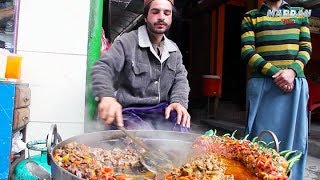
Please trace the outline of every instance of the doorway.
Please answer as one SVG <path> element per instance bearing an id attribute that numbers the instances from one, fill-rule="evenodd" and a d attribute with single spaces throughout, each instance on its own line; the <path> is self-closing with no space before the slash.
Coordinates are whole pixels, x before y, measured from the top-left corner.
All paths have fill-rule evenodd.
<path id="1" fill-rule="evenodd" d="M 247 64 L 242 60 L 241 55 L 241 28 L 242 18 L 245 12 L 245 8 L 240 6 L 226 5 L 225 23 L 225 33 L 224 54 L 223 71 L 222 92 L 222 96 L 221 101 L 227 101 L 239 106 L 243 110 L 245 109 L 246 87 L 247 76 L 246 78 L 247 71 Z"/>

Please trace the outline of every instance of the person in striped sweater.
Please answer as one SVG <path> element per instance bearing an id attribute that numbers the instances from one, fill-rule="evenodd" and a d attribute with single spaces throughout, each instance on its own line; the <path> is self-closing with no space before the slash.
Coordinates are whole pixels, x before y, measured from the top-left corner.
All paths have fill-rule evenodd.
<path id="1" fill-rule="evenodd" d="M 308 12 L 299 7 L 292 7 L 283 0 L 266 0 L 259 9 L 251 10 L 244 15 L 241 29 L 242 31 L 241 39 L 242 43 L 242 59 L 246 61 L 251 68 L 251 76 L 247 86 L 247 100 L 248 114 L 246 132 L 252 138 L 258 135 L 262 130 L 272 130 L 278 137 L 280 144 L 280 150 L 289 149 L 293 149 L 302 152 L 302 156 L 300 160 L 293 168 L 291 173 L 294 180 L 303 180 L 307 151 L 308 125 L 307 115 L 308 85 L 303 71 L 304 67 L 310 58 L 311 50 L 312 50 L 308 25 L 308 18 L 304 12 Z"/>

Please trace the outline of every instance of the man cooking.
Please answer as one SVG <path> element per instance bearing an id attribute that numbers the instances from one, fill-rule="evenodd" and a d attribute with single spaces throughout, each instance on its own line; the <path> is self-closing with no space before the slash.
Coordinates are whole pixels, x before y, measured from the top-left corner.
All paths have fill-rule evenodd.
<path id="1" fill-rule="evenodd" d="M 172 130 L 187 131 L 190 126 L 190 116 L 187 110 L 188 106 L 188 97 L 190 89 L 187 78 L 187 72 L 182 61 L 182 55 L 176 44 L 167 38 L 164 33 L 168 31 L 171 25 L 174 11 L 174 0 L 144 0 L 144 19 L 147 25 L 143 25 L 136 30 L 124 34 L 115 40 L 111 47 L 93 67 L 92 72 L 92 85 L 94 95 L 99 102 L 98 107 L 99 116 L 106 124 L 111 125 L 115 119 L 117 126 L 124 126 L 128 129 L 151 129 Z"/>

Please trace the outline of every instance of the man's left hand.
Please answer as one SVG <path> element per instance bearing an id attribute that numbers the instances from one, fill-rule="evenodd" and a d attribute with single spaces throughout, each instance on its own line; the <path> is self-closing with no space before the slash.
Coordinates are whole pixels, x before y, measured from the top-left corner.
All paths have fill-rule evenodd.
<path id="1" fill-rule="evenodd" d="M 165 110 L 165 118 L 168 119 L 172 110 L 175 110 L 177 113 L 177 124 L 182 124 L 183 128 L 184 127 L 190 128 L 190 119 L 191 119 L 190 115 L 185 107 L 184 107 L 179 103 L 171 103 Z"/>

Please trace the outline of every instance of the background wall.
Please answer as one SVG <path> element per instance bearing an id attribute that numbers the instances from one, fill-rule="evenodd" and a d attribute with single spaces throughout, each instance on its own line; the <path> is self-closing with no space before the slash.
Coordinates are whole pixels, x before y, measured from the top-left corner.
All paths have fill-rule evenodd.
<path id="1" fill-rule="evenodd" d="M 305 72 L 307 79 L 319 82 L 320 80 L 320 51 L 318 50 L 320 46 L 320 34 L 311 33 L 312 49 L 313 50 L 312 53 L 310 61 L 308 62 L 306 67 L 305 68 Z"/>
<path id="2" fill-rule="evenodd" d="M 22 80 L 29 83 L 32 92 L 30 111 L 30 122 L 27 129 L 27 141 L 38 139 L 45 139 L 52 123 L 56 123 L 58 127 L 58 131 L 64 139 L 80 134 L 84 132 L 85 92 L 88 31 L 90 5 L 90 1 L 86 0 L 23 0 L 20 3 L 17 49 L 17 53 L 23 55 L 22 74 Z"/>
<path id="3" fill-rule="evenodd" d="M 320 34 L 317 34 L 311 33 L 312 49 L 313 49 L 311 57 L 312 60 L 315 60 L 320 61 L 320 51 L 318 50 L 320 46 Z"/>

